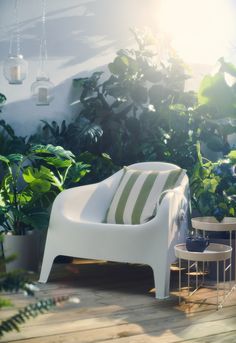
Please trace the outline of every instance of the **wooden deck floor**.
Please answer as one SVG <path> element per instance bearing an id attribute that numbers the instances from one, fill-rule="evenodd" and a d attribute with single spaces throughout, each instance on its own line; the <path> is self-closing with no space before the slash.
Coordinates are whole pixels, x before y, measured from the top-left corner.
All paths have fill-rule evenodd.
<path id="1" fill-rule="evenodd" d="M 19 333 L 15 332 L 5 335 L 3 342 L 52 343 L 88 343 L 95 342 L 128 343 L 165 343 L 182 342 L 197 343 L 236 342 L 236 291 L 229 296 L 222 310 L 217 311 L 215 305 L 216 299 L 214 290 L 206 289 L 200 289 L 194 296 L 194 300 L 199 300 L 201 304 L 195 303 L 178 305 L 178 298 L 175 290 L 178 272 L 172 270 L 172 290 L 170 299 L 159 301 L 154 298 L 152 270 L 146 266 L 141 266 L 124 264 L 106 263 L 66 264 L 55 264 L 49 281 L 46 285 L 39 285 L 40 289 L 37 295 L 40 298 L 62 295 L 68 295 L 80 298 L 80 303 L 66 303 L 62 306 L 55 308 L 51 311 L 27 322 L 21 329 Z M 17 294 L 11 297 L 17 309 L 29 303 L 33 299 Z M 1 318 L 5 318 L 14 313 L 14 309 L 1 310 Z"/>

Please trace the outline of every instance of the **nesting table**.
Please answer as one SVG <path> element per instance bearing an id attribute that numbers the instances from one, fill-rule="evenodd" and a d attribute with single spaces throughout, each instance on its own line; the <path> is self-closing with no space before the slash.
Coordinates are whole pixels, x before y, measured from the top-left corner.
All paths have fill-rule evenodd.
<path id="1" fill-rule="evenodd" d="M 234 276 L 236 281 L 236 237 L 233 245 L 232 237 L 232 233 L 236 231 L 236 218 L 230 217 L 226 217 L 220 222 L 217 221 L 215 217 L 209 217 L 205 216 L 207 217 L 196 217 L 191 219 L 192 227 L 198 231 L 199 230 L 203 232 L 203 237 L 205 237 L 205 232 L 207 231 L 224 232 L 228 232 L 229 236 L 229 245 L 233 248 L 235 257 L 234 266 Z M 230 269 L 230 285 L 232 281 L 232 266 Z M 232 256 L 230 259 L 230 265 L 232 265 Z"/>
<path id="2" fill-rule="evenodd" d="M 230 265 L 230 263 L 226 268 L 226 261 L 231 259 L 232 247 L 222 244 L 212 243 L 202 252 L 194 252 L 186 250 L 186 245 L 185 243 L 179 244 L 175 246 L 175 254 L 179 261 L 179 303 L 181 302 L 181 298 L 180 294 L 182 286 L 181 273 L 181 260 L 187 260 L 188 266 L 188 298 L 198 290 L 200 286 L 203 286 L 204 282 L 204 272 L 203 275 L 203 279 L 201 284 L 199 283 L 198 274 L 198 264 L 200 261 L 204 265 L 205 262 L 212 261 L 216 262 L 217 266 L 217 286 L 216 284 L 217 292 L 217 309 L 222 307 L 224 301 L 226 297 L 230 291 L 226 292 L 225 274 Z M 219 264 L 222 260 L 224 267 L 224 292 L 223 299 L 219 302 Z M 190 270 L 193 265 L 197 266 L 196 267 L 195 287 L 194 291 L 190 293 Z M 191 266 L 191 264 L 194 260 L 194 262 Z"/>
<path id="3" fill-rule="evenodd" d="M 214 243 L 210 243 L 204 252 L 191 252 L 187 250 L 185 244 L 179 244 L 175 246 L 175 252 L 176 256 L 179 260 L 179 300 L 180 302 L 181 278 L 181 260 L 187 260 L 188 266 L 188 294 L 190 297 L 204 282 L 204 268 L 205 262 L 216 262 L 217 266 L 217 286 L 216 284 L 217 292 L 217 308 L 222 307 L 223 302 L 225 298 L 232 290 L 236 288 L 235 284 L 232 288 L 232 249 L 234 249 L 235 261 L 235 281 L 236 279 L 236 238 L 235 240 L 235 244 L 233 244 L 232 239 L 232 235 L 233 231 L 236 232 L 236 218 L 230 217 L 225 217 L 220 223 L 213 217 L 196 217 L 191 219 L 192 225 L 194 229 L 202 231 L 204 237 L 206 231 L 217 231 L 215 232 L 223 231 L 229 233 L 229 245 Z M 223 301 L 219 302 L 219 265 L 221 262 L 223 265 L 223 274 L 224 292 Z M 196 271 L 195 290 L 190 293 L 190 270 L 193 265 L 196 267 Z M 202 284 L 199 284 L 198 275 L 198 262 L 202 263 Z M 229 289 L 226 294 L 225 280 L 225 276 L 227 271 L 229 271 Z M 226 265 L 226 261 L 229 260 L 227 267 Z M 190 262 L 194 262 L 191 266 Z"/>

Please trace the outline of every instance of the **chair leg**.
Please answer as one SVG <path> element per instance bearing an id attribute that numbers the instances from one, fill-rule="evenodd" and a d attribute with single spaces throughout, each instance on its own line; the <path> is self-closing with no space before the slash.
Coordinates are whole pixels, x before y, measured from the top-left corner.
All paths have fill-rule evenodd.
<path id="1" fill-rule="evenodd" d="M 163 261 L 161 266 L 152 267 L 154 276 L 154 281 L 155 285 L 156 293 L 155 297 L 158 299 L 164 299 L 169 297 L 170 277 L 170 266 L 167 262 L 166 268 L 164 265 L 163 267 Z"/>
<path id="2" fill-rule="evenodd" d="M 38 282 L 42 283 L 46 283 L 48 279 L 49 275 L 50 272 L 53 264 L 54 258 L 55 260 L 56 255 L 53 255 L 45 252 L 44 255 L 41 270 L 40 274 L 40 278 L 39 278 Z"/>

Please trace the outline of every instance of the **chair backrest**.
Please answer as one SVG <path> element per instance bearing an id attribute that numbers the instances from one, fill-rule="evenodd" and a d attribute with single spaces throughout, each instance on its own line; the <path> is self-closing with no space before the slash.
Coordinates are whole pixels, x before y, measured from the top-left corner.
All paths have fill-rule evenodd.
<path id="1" fill-rule="evenodd" d="M 137 169 L 140 170 L 155 170 L 162 171 L 178 169 L 179 167 L 176 165 L 170 163 L 162 162 L 143 162 L 139 163 L 136 163 L 128 166 L 131 168 Z"/>
<path id="2" fill-rule="evenodd" d="M 176 165 L 170 163 L 162 162 L 139 162 L 141 163 L 136 163 L 128 166 L 132 168 L 140 170 L 152 170 L 163 171 L 179 169 L 180 168 Z M 118 185 L 123 174 L 123 169 L 121 169 L 110 177 L 103 181 L 103 183 L 107 184 L 113 196 L 114 193 Z"/>
<path id="3" fill-rule="evenodd" d="M 120 181 L 123 174 L 123 168 L 108 178 L 99 183 L 97 190 L 93 194 L 86 205 L 82 214 L 83 218 L 89 217 L 90 213 L 90 209 L 93 208 L 93 213 L 94 221 L 104 220 L 108 207 L 109 207 Z M 179 169 L 179 167 L 173 164 L 162 162 L 144 162 L 140 163 L 136 163 L 128 166 L 139 170 L 153 170 L 162 171 Z M 101 193 L 102 195 L 102 202 L 101 199 Z"/>

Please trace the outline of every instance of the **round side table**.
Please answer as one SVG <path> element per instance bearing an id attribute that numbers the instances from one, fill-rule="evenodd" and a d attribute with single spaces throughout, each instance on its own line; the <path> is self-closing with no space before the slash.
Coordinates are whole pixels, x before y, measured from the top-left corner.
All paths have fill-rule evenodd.
<path id="1" fill-rule="evenodd" d="M 188 297 L 189 297 L 198 290 L 200 286 L 198 280 L 198 262 L 206 262 L 213 261 L 217 263 L 217 309 L 221 307 L 226 297 L 225 278 L 225 274 L 227 269 L 226 266 L 226 260 L 231 258 L 232 251 L 232 247 L 222 244 L 210 243 L 208 247 L 202 252 L 194 252 L 186 250 L 186 244 L 182 243 L 175 246 L 175 254 L 179 261 L 179 304 L 181 301 L 181 289 L 182 285 L 181 274 L 181 260 L 187 260 L 188 264 Z M 224 292 L 223 301 L 219 302 L 219 262 L 223 260 L 224 268 Z M 195 290 L 190 294 L 190 267 L 191 269 L 190 262 L 193 261 L 196 263 L 196 266 Z"/>
<path id="2" fill-rule="evenodd" d="M 217 221 L 215 217 L 210 217 L 212 216 L 206 217 L 196 217 L 191 219 L 192 226 L 194 229 L 203 231 L 203 236 L 205 236 L 205 231 L 225 232 L 229 232 L 229 245 L 234 249 L 235 261 L 235 271 L 234 269 L 235 274 L 234 275 L 236 281 L 236 240 L 235 238 L 235 243 L 233 248 L 232 236 L 232 232 L 235 231 L 236 233 L 236 218 L 230 217 L 226 217 L 220 222 Z M 230 269 L 230 285 L 232 281 L 232 267 Z M 232 256 L 230 259 L 230 264 L 232 265 Z"/>

